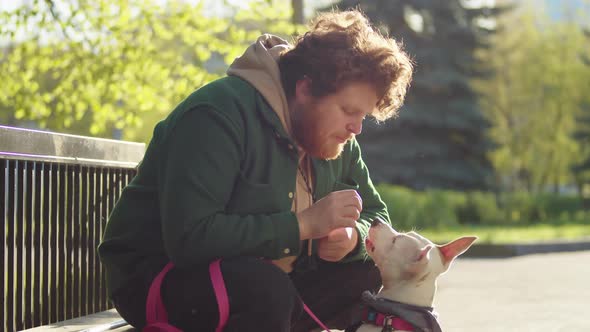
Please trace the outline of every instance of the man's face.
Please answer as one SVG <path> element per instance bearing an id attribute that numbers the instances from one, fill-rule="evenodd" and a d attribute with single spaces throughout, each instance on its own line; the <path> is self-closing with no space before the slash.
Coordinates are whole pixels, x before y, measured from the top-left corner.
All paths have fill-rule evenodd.
<path id="1" fill-rule="evenodd" d="M 329 160 L 337 158 L 341 153 L 346 142 L 362 132 L 362 120 L 375 110 L 378 99 L 376 92 L 372 85 L 362 82 L 354 82 L 347 85 L 335 93 L 322 97 L 312 97 L 309 78 L 297 82 L 295 94 L 295 99 L 291 105 L 291 115 L 294 135 L 297 142 L 305 151 L 313 157 Z"/>

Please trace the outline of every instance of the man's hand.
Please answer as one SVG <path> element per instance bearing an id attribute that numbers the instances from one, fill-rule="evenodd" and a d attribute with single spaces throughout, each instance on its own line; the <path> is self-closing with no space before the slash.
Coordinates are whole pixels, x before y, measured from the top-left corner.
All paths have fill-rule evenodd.
<path id="1" fill-rule="evenodd" d="M 321 238 L 318 242 L 318 256 L 322 259 L 327 261 L 334 262 L 341 260 L 343 258 L 356 247 L 358 240 L 358 231 L 352 227 L 348 227 L 344 228 L 339 228 L 332 231 L 325 237 Z"/>
<path id="2" fill-rule="evenodd" d="M 325 197 L 316 202 L 308 208 L 298 213 L 297 218 L 299 224 L 300 236 L 301 240 L 322 238 L 328 236 L 334 229 L 349 227 L 354 227 L 359 217 L 362 210 L 362 200 L 359 194 L 354 190 L 349 189 L 345 190 L 332 192 Z"/>

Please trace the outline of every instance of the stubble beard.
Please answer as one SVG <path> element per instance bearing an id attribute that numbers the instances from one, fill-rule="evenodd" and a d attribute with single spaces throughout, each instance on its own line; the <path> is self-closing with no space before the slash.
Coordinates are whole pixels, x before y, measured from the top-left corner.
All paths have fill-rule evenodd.
<path id="1" fill-rule="evenodd" d="M 319 118 L 316 114 L 317 110 L 313 108 L 304 108 L 295 109 L 292 118 L 292 126 L 294 138 L 299 146 L 309 155 L 315 158 L 327 160 L 337 159 L 343 151 L 344 144 L 335 144 L 331 142 L 321 130 Z"/>

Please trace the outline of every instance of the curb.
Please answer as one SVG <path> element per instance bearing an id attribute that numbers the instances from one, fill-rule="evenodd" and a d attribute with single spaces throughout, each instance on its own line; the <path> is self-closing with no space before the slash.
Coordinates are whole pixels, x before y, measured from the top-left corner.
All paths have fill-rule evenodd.
<path id="1" fill-rule="evenodd" d="M 559 241 L 536 243 L 506 244 L 475 244 L 460 257 L 483 258 L 495 258 L 519 256 L 531 254 L 546 253 L 565 252 L 590 250 L 590 239 L 584 239 L 586 240 L 572 241 Z"/>

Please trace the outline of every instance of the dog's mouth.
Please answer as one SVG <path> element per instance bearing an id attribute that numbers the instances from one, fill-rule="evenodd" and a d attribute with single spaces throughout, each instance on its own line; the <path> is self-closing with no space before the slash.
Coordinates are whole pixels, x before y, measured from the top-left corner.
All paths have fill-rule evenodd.
<path id="1" fill-rule="evenodd" d="M 367 237 L 366 239 L 365 237 L 365 245 L 368 252 L 374 252 L 375 248 L 375 247 L 371 240 Z"/>

